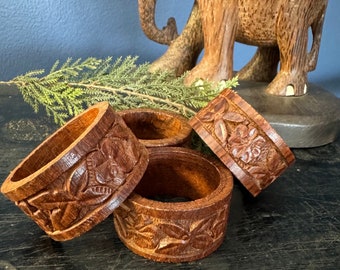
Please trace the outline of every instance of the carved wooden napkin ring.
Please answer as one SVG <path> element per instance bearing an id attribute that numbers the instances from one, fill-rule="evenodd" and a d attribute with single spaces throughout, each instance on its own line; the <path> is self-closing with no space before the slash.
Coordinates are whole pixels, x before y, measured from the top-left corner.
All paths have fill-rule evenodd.
<path id="1" fill-rule="evenodd" d="M 116 207 L 131 193 L 141 178 L 147 166 L 148 160 L 148 152 L 128 128 L 121 117 L 115 113 L 108 103 L 104 102 L 91 107 L 70 121 L 48 138 L 20 163 L 10 174 L 1 187 L 1 192 L 11 200 L 29 216 L 53 239 L 62 241 L 76 237 L 87 231 L 111 214 Z"/>
<path id="2" fill-rule="evenodd" d="M 218 161 L 206 158 L 198 152 L 186 148 L 170 147 L 150 148 L 149 164 L 143 177 L 133 193 L 114 212 L 114 224 L 119 237 L 126 246 L 137 254 L 156 261 L 167 262 L 180 262 L 196 260 L 205 257 L 218 248 L 224 239 L 229 210 L 233 180 L 230 171 Z M 163 198 L 167 196 L 185 198 L 189 199 L 189 201 L 174 202 L 170 200 L 166 201 L 154 200 L 157 196 Z"/>
<path id="3" fill-rule="evenodd" d="M 273 182 L 295 159 L 293 154 L 289 148 L 282 139 L 263 117 L 258 113 L 236 93 L 230 89 L 226 89 L 190 120 L 189 123 L 198 134 L 220 159 L 242 183 L 254 196 L 258 195 L 261 191 Z"/>
<path id="4" fill-rule="evenodd" d="M 146 147 L 181 146 L 185 146 L 190 144 L 192 128 L 184 117 L 169 111 L 145 108 L 141 108 L 137 109 L 131 109 L 120 111 L 119 113 L 123 118 L 128 127 L 132 130 L 135 135 Z"/>

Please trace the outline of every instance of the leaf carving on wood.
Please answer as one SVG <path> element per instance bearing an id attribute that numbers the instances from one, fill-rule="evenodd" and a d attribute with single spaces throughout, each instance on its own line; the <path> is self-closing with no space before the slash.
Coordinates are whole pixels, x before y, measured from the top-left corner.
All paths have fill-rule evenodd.
<path id="1" fill-rule="evenodd" d="M 246 119 L 245 117 L 238 113 L 232 112 L 228 112 L 223 115 L 223 119 L 230 122 L 241 123 L 245 121 Z"/>
<path id="2" fill-rule="evenodd" d="M 216 119 L 214 122 L 214 131 L 216 136 L 220 142 L 224 145 L 225 145 L 227 140 L 228 134 L 227 128 L 225 123 L 223 119 Z"/>
<path id="3" fill-rule="evenodd" d="M 230 144 L 231 153 L 234 157 L 242 161 L 247 164 L 255 164 L 259 162 L 261 163 L 266 160 L 266 155 L 268 152 L 268 147 L 271 147 L 267 143 L 264 137 L 260 135 L 257 129 L 251 125 L 238 124 L 228 140 L 229 146 Z"/>
<path id="4" fill-rule="evenodd" d="M 18 203 L 25 213 L 32 217 L 46 232 L 60 231 L 64 230 L 80 221 L 100 205 L 106 203 L 114 193 L 124 182 L 140 158 L 138 141 L 130 138 L 131 134 L 124 132 L 119 122 L 115 122 L 111 129 L 92 151 L 91 151 L 80 161 L 69 170 L 64 173 L 44 190 Z"/>
<path id="5" fill-rule="evenodd" d="M 199 253 L 206 250 L 207 246 L 213 245 L 217 241 L 224 235 L 228 205 L 226 205 L 211 215 L 200 219 L 193 220 L 187 219 L 173 220 L 158 218 L 135 212 L 130 203 L 128 208 L 124 202 L 124 208 L 121 207 L 116 210 L 114 216 L 117 231 L 122 237 L 137 249 L 151 249 L 152 253 L 161 254 L 188 254 Z"/>
<path id="6" fill-rule="evenodd" d="M 255 178 L 261 180 L 259 185 L 264 185 L 270 182 L 288 166 L 283 157 L 279 154 L 279 150 L 263 131 L 237 106 L 233 104 L 231 100 L 222 97 L 214 103 L 210 103 L 210 107 L 206 107 L 204 113 L 197 115 L 212 135 L 237 163 L 242 168 Z"/>

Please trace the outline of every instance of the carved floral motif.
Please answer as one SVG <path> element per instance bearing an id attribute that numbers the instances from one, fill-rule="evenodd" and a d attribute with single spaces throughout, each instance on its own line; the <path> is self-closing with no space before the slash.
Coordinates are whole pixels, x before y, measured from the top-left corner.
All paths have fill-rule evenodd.
<path id="1" fill-rule="evenodd" d="M 196 253 L 201 253 L 209 247 L 216 245 L 219 240 L 224 236 L 228 209 L 228 204 L 224 204 L 219 210 L 201 219 L 186 219 L 172 220 L 156 218 L 136 211 L 131 204 L 124 202 L 122 206 L 115 210 L 114 217 L 117 231 L 120 235 L 128 244 L 133 246 L 138 249 L 151 249 L 153 254 L 176 254 L 183 255 L 188 254 L 192 255 Z"/>
<path id="2" fill-rule="evenodd" d="M 259 129 L 255 123 L 247 118 L 246 115 L 231 102 L 224 98 L 220 98 L 213 108 L 209 108 L 199 119 L 206 124 L 206 126 L 223 147 L 226 148 L 231 156 L 237 163 L 241 167 L 256 179 L 258 179 L 258 185 L 263 186 L 270 182 L 283 170 L 288 166 L 277 149 L 264 132 Z"/>
<path id="3" fill-rule="evenodd" d="M 87 215 L 101 205 L 106 203 L 112 195 L 125 181 L 139 159 L 139 150 L 137 141 L 129 134 L 119 122 L 116 122 L 91 152 L 79 162 L 39 193 L 17 203 L 20 208 L 27 214 L 33 218 L 45 231 L 53 232 L 58 230 L 61 231 L 66 229 L 80 221 Z"/>

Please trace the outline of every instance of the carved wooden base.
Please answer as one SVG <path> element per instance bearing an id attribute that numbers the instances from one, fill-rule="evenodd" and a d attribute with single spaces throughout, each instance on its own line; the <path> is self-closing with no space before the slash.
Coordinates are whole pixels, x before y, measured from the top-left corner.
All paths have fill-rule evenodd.
<path id="1" fill-rule="evenodd" d="M 146 147 L 177 146 L 188 146 L 190 145 L 192 129 L 185 118 L 179 115 L 169 111 L 143 108 L 131 109 L 118 112 L 122 117 L 127 125 L 135 135 Z"/>
<path id="2" fill-rule="evenodd" d="M 217 97 L 191 119 L 189 123 L 198 134 L 220 159 L 233 173 L 254 196 L 258 195 L 261 191 L 271 184 L 295 159 L 293 154 L 282 139 L 262 116 L 258 113 L 236 93 L 230 89 L 226 89 Z"/>
<path id="3" fill-rule="evenodd" d="M 1 192 L 11 200 L 29 216 L 53 239 L 61 241 L 71 239 L 87 231 L 110 215 L 113 211 L 133 190 L 141 178 L 146 168 L 148 161 L 148 152 L 128 128 L 121 117 L 115 113 L 108 103 L 104 102 L 91 107 L 58 130 L 48 138 L 20 163 L 10 174 L 1 187 Z"/>
<path id="4" fill-rule="evenodd" d="M 240 81 L 240 85 L 236 89 L 238 94 L 256 109 L 271 125 L 280 135 L 290 147 L 298 148 L 313 147 L 324 145 L 333 142 L 336 138 L 340 136 L 340 99 L 333 95 L 333 94 L 314 84 L 309 84 L 307 94 L 299 97 L 282 97 L 265 94 L 267 83 L 252 82 Z"/>
<path id="5" fill-rule="evenodd" d="M 127 247 L 137 254 L 153 260 L 164 262 L 180 262 L 196 260 L 207 256 L 219 247 L 223 240 L 225 235 L 233 182 L 231 173 L 218 161 L 205 158 L 198 152 L 185 148 L 168 147 L 164 148 L 150 148 L 150 161 L 146 172 L 134 192 L 114 213 L 114 224 L 119 237 Z M 186 198 L 184 202 L 175 202 L 175 197 Z"/>

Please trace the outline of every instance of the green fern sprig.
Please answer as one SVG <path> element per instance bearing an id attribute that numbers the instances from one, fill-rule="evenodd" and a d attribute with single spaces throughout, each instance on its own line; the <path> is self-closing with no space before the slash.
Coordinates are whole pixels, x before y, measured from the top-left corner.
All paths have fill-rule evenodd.
<path id="1" fill-rule="evenodd" d="M 165 109 L 190 117 L 199 109 L 203 107 L 223 89 L 237 86 L 237 78 L 223 82 L 217 85 L 201 80 L 188 87 L 183 84 L 184 76 L 177 78 L 168 72 L 149 73 L 149 63 L 140 65 L 136 64 L 137 57 L 119 58 L 113 61 L 111 57 L 104 59 L 89 58 L 84 60 L 78 59 L 74 61 L 70 58 L 62 64 L 58 61 L 53 65 L 48 74 L 44 75 L 44 70 L 32 71 L 3 83 L 16 85 L 27 103 L 31 105 L 35 112 L 38 112 L 39 108 L 43 107 L 48 115 L 53 117 L 56 123 L 63 124 L 67 119 L 76 115 L 86 107 L 101 101 L 108 101 L 117 110 L 140 107 L 147 107 Z"/>

